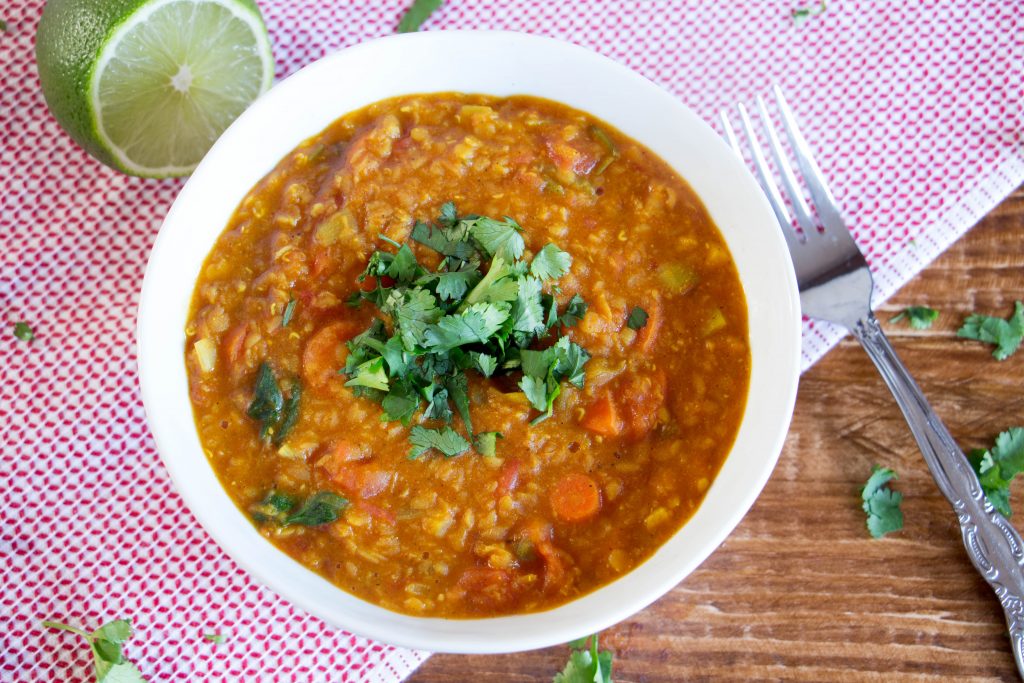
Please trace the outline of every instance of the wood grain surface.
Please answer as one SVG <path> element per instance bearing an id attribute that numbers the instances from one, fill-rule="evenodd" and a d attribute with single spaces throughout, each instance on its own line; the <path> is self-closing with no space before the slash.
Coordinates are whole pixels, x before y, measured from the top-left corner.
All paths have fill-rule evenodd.
<path id="1" fill-rule="evenodd" d="M 776 470 L 754 506 L 730 537 L 699 569 L 651 607 L 602 634 L 602 643 L 615 651 L 614 679 L 621 682 L 760 680 L 861 681 L 1017 680 L 1002 613 L 988 585 L 975 573 L 962 548 L 958 526 L 947 502 L 939 493 L 893 400 L 858 343 L 848 338 L 802 377 L 792 428 Z M 963 448 L 989 446 L 1000 430 L 1024 424 L 1024 351 L 1001 363 L 994 360 L 985 345 L 955 338 L 965 315 L 977 311 L 1006 317 L 1017 299 L 1024 299 L 1024 191 L 1022 187 L 878 311 L 885 322 L 906 305 L 930 305 L 942 312 L 932 330 L 914 332 L 901 323 L 884 325 L 897 351 Z M 566 647 L 494 656 L 434 655 L 410 678 L 415 683 L 547 681 L 566 663 Z M 893 487 L 904 494 L 905 529 L 878 541 L 868 536 L 858 494 L 874 463 L 893 467 L 900 475 Z M 1024 524 L 1024 487 L 1017 487 L 1013 501 Z"/>

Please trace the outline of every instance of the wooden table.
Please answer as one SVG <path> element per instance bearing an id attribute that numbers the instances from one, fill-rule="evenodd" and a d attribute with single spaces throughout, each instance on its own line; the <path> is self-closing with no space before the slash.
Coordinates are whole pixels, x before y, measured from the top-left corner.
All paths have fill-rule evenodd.
<path id="1" fill-rule="evenodd" d="M 859 345 L 849 337 L 802 377 L 793 423 L 776 470 L 756 503 L 731 536 L 700 568 L 653 606 L 602 634 L 602 643 L 615 651 L 614 680 L 629 682 L 780 679 L 814 681 L 947 680 L 953 676 L 984 680 L 1014 680 L 1016 676 L 1002 613 L 988 585 L 975 573 L 962 548 L 959 529 L 947 502 L 939 493 L 893 400 Z M 885 324 L 893 344 L 957 440 L 965 448 L 989 446 L 1000 430 L 1024 424 L 1024 351 L 1000 364 L 983 345 L 955 338 L 955 332 L 967 314 L 976 311 L 1008 316 L 1015 299 L 1024 299 L 1024 188 L 1020 188 L 947 252 L 880 309 L 878 318 L 886 321 L 905 305 L 927 304 L 942 312 L 931 331 L 914 331 L 900 324 Z M 500 656 L 435 655 L 410 680 L 416 683 L 547 681 L 565 665 L 567 647 Z M 905 529 L 878 541 L 867 535 L 859 494 L 874 462 L 895 468 L 900 477 L 893 487 L 904 494 Z M 1024 523 L 1024 497 L 1017 490 L 1018 528 Z"/>

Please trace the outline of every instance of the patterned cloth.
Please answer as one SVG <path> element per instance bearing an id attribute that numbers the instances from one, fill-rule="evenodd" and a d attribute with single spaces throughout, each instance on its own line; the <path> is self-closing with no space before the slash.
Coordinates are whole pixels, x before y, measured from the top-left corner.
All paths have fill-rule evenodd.
<path id="1" fill-rule="evenodd" d="M 115 173 L 86 156 L 58 127 L 44 106 L 33 56 L 33 38 L 43 0 L 6 0 L 0 13 L 9 26 L 0 40 L 0 544 L 0 681 L 88 680 L 88 652 L 68 634 L 40 630 L 39 619 L 53 618 L 94 627 L 113 617 L 132 617 L 139 631 L 126 650 L 150 680 L 397 681 L 428 655 L 400 650 L 333 629 L 258 585 L 215 545 L 184 506 L 160 464 L 145 423 L 137 382 L 134 339 L 137 298 L 150 246 L 181 182 L 134 179 Z M 795 28 L 789 12 L 797 2 L 568 0 L 453 0 L 423 27 L 513 29 L 559 37 L 596 49 L 655 81 L 709 120 L 734 103 L 782 84 L 873 267 L 881 299 L 890 295 L 1024 179 L 1021 109 L 1024 61 L 1024 7 L 1019 0 L 981 3 L 968 0 L 831 1 L 827 13 Z M 408 0 L 259 0 L 274 44 L 279 79 L 327 53 L 392 31 Z M 807 368 L 839 338 L 838 329 L 805 322 L 803 363 Z M 38 337 L 29 345 L 10 333 L 17 320 L 29 321 Z M 228 643 L 216 646 L 202 638 L 210 632 L 228 634 Z"/>

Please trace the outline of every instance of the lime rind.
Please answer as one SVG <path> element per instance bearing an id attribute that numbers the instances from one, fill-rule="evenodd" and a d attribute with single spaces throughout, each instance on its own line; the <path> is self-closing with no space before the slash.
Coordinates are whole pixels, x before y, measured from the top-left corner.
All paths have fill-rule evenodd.
<path id="1" fill-rule="evenodd" d="M 105 42 L 89 76 L 88 90 L 97 141 L 125 172 L 154 178 L 189 174 L 221 133 L 249 104 L 270 87 L 273 76 L 273 61 L 269 39 L 258 12 L 234 0 L 156 0 L 146 3 L 115 27 Z"/>

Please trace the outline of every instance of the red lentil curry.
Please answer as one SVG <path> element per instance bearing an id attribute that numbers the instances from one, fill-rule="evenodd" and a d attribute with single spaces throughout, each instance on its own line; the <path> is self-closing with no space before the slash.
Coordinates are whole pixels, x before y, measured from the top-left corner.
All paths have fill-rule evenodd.
<path id="1" fill-rule="evenodd" d="M 701 203 L 684 181 L 651 151 L 588 115 L 549 100 L 445 93 L 387 99 L 345 116 L 289 154 L 244 199 L 202 267 L 186 331 L 186 361 L 196 424 L 205 452 L 229 495 L 271 543 L 343 589 L 384 608 L 421 616 L 478 617 L 546 610 L 594 590 L 641 564 L 693 514 L 731 447 L 745 406 L 750 367 L 745 300 L 730 253 Z"/>

